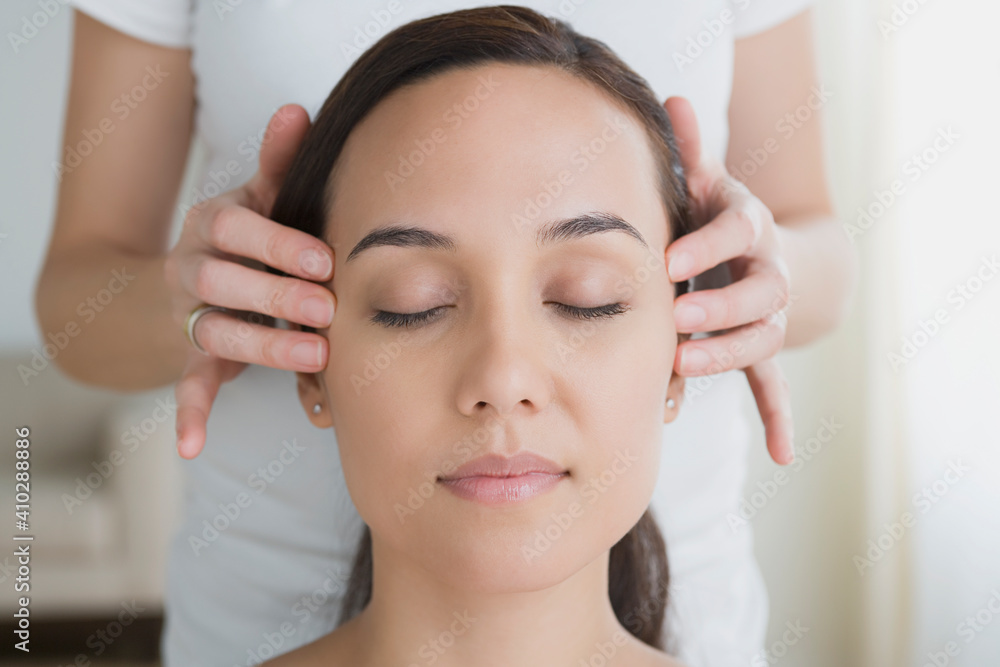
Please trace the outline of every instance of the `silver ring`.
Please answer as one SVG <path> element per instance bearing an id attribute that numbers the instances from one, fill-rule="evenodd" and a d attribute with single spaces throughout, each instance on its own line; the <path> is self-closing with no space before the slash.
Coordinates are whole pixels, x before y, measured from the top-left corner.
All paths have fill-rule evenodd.
<path id="1" fill-rule="evenodd" d="M 197 341 L 194 336 L 194 329 L 197 322 L 204 314 L 214 311 L 224 312 L 228 312 L 228 308 L 210 305 L 203 305 L 193 310 L 189 315 L 185 324 L 185 332 L 188 339 L 194 348 L 204 355 L 210 356 L 210 353 L 203 348 Z"/>

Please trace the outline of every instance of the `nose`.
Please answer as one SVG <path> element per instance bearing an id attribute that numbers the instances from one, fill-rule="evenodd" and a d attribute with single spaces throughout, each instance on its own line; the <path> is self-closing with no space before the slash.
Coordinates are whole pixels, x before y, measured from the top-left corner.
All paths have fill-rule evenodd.
<path id="1" fill-rule="evenodd" d="M 461 414 L 472 417 L 492 411 L 498 416 L 510 417 L 518 409 L 526 415 L 540 411 L 550 402 L 553 390 L 553 378 L 545 360 L 551 356 L 544 353 L 545 338 L 540 331 L 533 331 L 527 316 L 521 313 L 502 316 L 495 309 L 491 315 L 484 314 L 489 321 L 475 323 L 477 330 L 468 337 L 472 344 L 458 358 L 463 360 L 457 396 L 457 407 Z"/>

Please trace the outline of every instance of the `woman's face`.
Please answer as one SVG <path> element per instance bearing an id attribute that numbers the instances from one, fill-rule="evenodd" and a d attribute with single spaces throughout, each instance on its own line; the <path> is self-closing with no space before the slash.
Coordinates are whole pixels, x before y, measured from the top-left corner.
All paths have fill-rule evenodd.
<path id="1" fill-rule="evenodd" d="M 552 68 L 492 64 L 445 74 L 399 90 L 379 104 L 350 135 L 338 164 L 327 240 L 335 251 L 336 318 L 327 330 L 331 359 L 321 375 L 299 375 L 303 406 L 317 427 L 335 426 L 348 491 L 376 541 L 406 555 L 445 580 L 485 590 L 534 589 L 561 581 L 598 557 L 626 533 L 648 506 L 658 473 L 662 425 L 677 413 L 664 407 L 669 393 L 680 405 L 682 379 L 670 381 L 677 339 L 672 317 L 673 288 L 663 267 L 669 225 L 657 191 L 653 161 L 641 126 L 585 82 Z M 470 478 L 459 484 L 438 479 L 457 476 L 457 467 L 490 452 L 509 457 L 524 450 L 551 460 L 564 475 L 532 475 L 508 482 Z M 507 496 L 470 499 L 460 489 L 514 487 Z M 529 478 L 545 487 L 534 495 L 522 493 Z M 311 414 L 316 401 L 325 407 L 320 415 Z M 407 228 L 407 233 L 384 234 L 390 228 Z"/>

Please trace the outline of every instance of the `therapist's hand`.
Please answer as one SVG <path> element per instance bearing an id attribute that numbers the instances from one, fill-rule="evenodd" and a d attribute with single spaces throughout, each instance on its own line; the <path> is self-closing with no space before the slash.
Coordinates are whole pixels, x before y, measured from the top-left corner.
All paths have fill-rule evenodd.
<path id="1" fill-rule="evenodd" d="M 333 277 L 333 249 L 313 236 L 270 220 L 268 216 L 293 158 L 311 123 L 307 112 L 299 105 L 284 105 L 272 116 L 260 149 L 258 172 L 244 185 L 194 206 L 187 214 L 181 236 L 167 256 L 164 268 L 176 323 L 182 329 L 191 310 L 203 303 L 234 309 L 235 313 L 208 312 L 197 321 L 193 336 L 210 355 L 206 356 L 191 347 L 186 368 L 176 385 L 178 452 L 183 458 L 195 458 L 205 445 L 207 420 L 220 385 L 236 377 L 249 363 L 303 372 L 317 372 L 326 367 L 329 352 L 327 339 L 315 333 L 280 329 L 270 326 L 278 318 L 314 327 L 325 327 L 331 324 L 336 299 L 329 289 L 312 281 L 326 282 Z M 290 274 L 282 277 L 268 272 L 263 266 L 270 266 Z"/>
<path id="2" fill-rule="evenodd" d="M 683 376 L 710 375 L 733 369 L 744 369 L 763 421 L 768 451 L 777 464 L 791 463 L 794 457 L 790 394 L 787 381 L 774 356 L 784 346 L 790 290 L 790 272 L 782 254 L 780 231 L 769 209 L 740 182 L 731 176 L 717 159 L 701 152 L 700 137 L 694 111 L 688 100 L 674 96 L 664 102 L 680 149 L 683 167 L 693 201 L 693 211 L 697 229 L 669 244 L 665 257 L 671 282 L 681 282 L 727 261 L 733 281 L 723 288 L 693 291 L 675 300 L 675 322 L 678 333 L 733 329 L 725 334 L 683 342 L 678 346 L 674 371 Z"/>

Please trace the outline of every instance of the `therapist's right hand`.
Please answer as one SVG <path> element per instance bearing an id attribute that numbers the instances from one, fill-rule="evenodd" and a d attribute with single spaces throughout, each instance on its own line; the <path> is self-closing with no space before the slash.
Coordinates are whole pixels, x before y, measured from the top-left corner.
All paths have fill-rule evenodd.
<path id="1" fill-rule="evenodd" d="M 300 105 L 281 106 L 270 120 L 260 150 L 258 171 L 246 184 L 196 205 L 188 212 L 180 238 L 167 255 L 164 268 L 175 321 L 182 330 L 191 311 L 202 303 L 238 310 L 241 316 L 217 311 L 206 313 L 197 322 L 192 335 L 209 354 L 204 355 L 191 346 L 186 367 L 175 387 L 177 446 L 179 454 L 188 460 L 198 455 L 205 445 L 208 417 L 221 384 L 234 379 L 249 363 L 302 372 L 319 372 L 326 366 L 329 352 L 327 339 L 319 334 L 274 328 L 266 323 L 278 318 L 314 327 L 325 327 L 331 324 L 336 300 L 330 289 L 311 281 L 327 282 L 332 279 L 334 250 L 317 238 L 269 219 L 271 208 L 294 156 L 311 123 L 307 112 Z M 281 277 L 264 270 L 263 264 L 290 274 Z"/>

